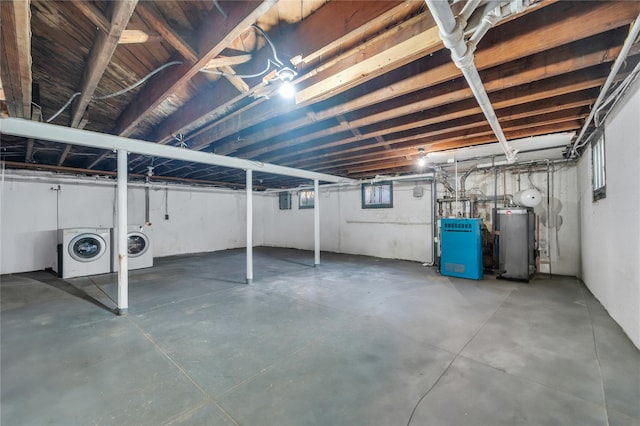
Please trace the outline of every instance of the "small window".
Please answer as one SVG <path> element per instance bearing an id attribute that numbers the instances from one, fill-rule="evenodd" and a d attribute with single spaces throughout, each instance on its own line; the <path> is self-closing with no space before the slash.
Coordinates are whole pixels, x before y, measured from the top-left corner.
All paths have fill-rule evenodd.
<path id="1" fill-rule="evenodd" d="M 291 208 L 291 194 L 287 192 L 283 192 L 279 193 L 279 209 L 282 210 L 290 210 Z"/>
<path id="2" fill-rule="evenodd" d="M 312 190 L 304 190 L 299 192 L 299 208 L 302 209 L 310 208 L 314 208 L 314 191 Z"/>
<path id="3" fill-rule="evenodd" d="M 362 208 L 389 208 L 393 207 L 393 193 L 392 182 L 379 182 L 381 183 L 366 184 L 362 184 Z"/>
<path id="4" fill-rule="evenodd" d="M 602 131 L 592 143 L 592 173 L 593 181 L 592 179 L 593 191 L 593 202 L 597 201 L 606 197 L 605 160 L 605 149 L 604 132 Z"/>

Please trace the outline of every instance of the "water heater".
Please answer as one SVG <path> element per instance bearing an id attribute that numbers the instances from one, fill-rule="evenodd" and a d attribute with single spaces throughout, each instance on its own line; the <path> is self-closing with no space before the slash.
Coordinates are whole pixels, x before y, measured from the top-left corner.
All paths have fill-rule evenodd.
<path id="1" fill-rule="evenodd" d="M 498 256 L 498 278 L 528 281 L 536 271 L 535 224 L 535 216 L 532 208 L 524 207 L 514 207 L 512 208 L 500 208 L 494 209 L 494 226 Z"/>

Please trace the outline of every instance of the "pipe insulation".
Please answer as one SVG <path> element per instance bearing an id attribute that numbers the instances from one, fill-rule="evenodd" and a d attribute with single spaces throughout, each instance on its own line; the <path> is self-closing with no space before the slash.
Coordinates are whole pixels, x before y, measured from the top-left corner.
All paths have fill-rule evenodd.
<path id="1" fill-rule="evenodd" d="M 504 152 L 509 163 L 515 162 L 517 152 L 513 150 L 507 141 L 476 67 L 474 61 L 473 52 L 481 34 L 477 37 L 473 37 L 473 43 L 468 45 L 464 39 L 464 28 L 466 22 L 465 18 L 457 21 L 447 1 L 437 0 L 425 0 L 430 11 L 439 28 L 441 38 L 444 44 L 451 52 L 452 58 L 455 64 L 462 72 L 486 118 Z M 498 20 L 487 17 L 481 25 L 484 34 Z"/>

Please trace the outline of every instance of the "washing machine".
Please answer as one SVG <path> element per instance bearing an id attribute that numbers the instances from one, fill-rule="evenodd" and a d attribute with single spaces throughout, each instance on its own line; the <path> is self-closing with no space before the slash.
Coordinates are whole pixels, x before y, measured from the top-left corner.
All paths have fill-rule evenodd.
<path id="1" fill-rule="evenodd" d="M 151 239 L 151 229 L 149 226 L 129 225 L 127 234 L 128 252 L 128 270 L 147 268 L 153 266 L 153 251 Z M 113 227 L 112 234 L 111 245 L 112 249 L 111 262 L 111 272 L 117 272 L 119 268 L 118 255 L 118 229 Z"/>
<path id="2" fill-rule="evenodd" d="M 62 278 L 69 278 L 107 273 L 109 273 L 111 268 L 110 260 L 111 256 L 110 240 L 111 230 L 99 228 L 77 228 L 73 229 L 62 229 L 58 230 L 58 244 L 57 248 L 58 260 L 54 268 L 55 272 Z"/>

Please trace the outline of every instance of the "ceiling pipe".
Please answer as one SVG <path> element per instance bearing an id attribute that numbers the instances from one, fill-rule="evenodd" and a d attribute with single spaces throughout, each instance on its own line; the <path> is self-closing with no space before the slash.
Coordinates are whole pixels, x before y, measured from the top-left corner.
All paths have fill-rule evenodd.
<path id="1" fill-rule="evenodd" d="M 581 141 L 585 134 L 588 127 L 593 119 L 616 76 L 626 59 L 631 48 L 634 44 L 640 33 L 640 12 L 635 20 L 625 41 L 622 49 L 615 61 L 610 73 L 601 90 L 578 136 L 572 145 L 570 152 L 570 158 L 576 158 L 578 155 L 577 150 L 586 145 L 588 139 L 581 143 Z"/>
<path id="2" fill-rule="evenodd" d="M 453 61 L 462 72 L 500 144 L 510 164 L 516 161 L 516 152 L 509 145 L 503 132 L 474 63 L 473 54 L 478 38 L 474 39 L 474 44 L 468 46 L 464 39 L 464 18 L 457 22 L 447 1 L 437 0 L 425 0 L 430 11 L 440 30 L 440 36 L 445 46 L 450 50 Z M 482 26 L 485 33 L 489 29 L 488 24 L 493 25 L 489 19 L 483 21 Z"/>
<path id="3" fill-rule="evenodd" d="M 466 195 L 466 180 L 470 174 L 477 170 L 478 165 L 474 165 L 474 166 L 470 168 L 464 173 L 460 179 L 460 197 L 464 198 Z"/>
<path id="4" fill-rule="evenodd" d="M 469 0 L 464 6 L 462 10 L 459 15 L 460 19 L 461 19 L 465 22 L 464 23 L 463 27 L 465 27 L 467 22 L 473 13 L 476 9 L 481 3 L 482 0 Z"/>

